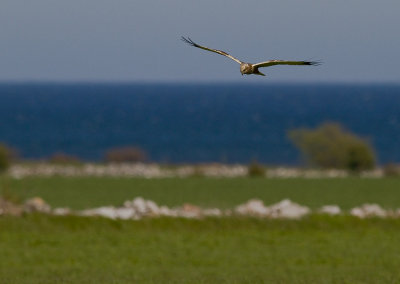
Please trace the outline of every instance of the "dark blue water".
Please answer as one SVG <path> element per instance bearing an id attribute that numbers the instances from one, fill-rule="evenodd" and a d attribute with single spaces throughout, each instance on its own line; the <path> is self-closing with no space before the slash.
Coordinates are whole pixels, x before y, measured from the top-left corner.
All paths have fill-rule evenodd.
<path id="1" fill-rule="evenodd" d="M 21 156 L 27 158 L 43 158 L 60 151 L 89 160 L 101 160 L 106 149 L 124 145 L 137 145 L 146 150 L 152 161 L 169 162 L 237 162 L 246 163 L 254 159 L 269 164 L 291 165 L 300 163 L 300 155 L 287 137 L 288 130 L 300 127 L 314 127 L 326 121 L 340 122 L 344 127 L 369 140 L 376 150 L 380 163 L 400 162 L 400 85 L 243 85 L 221 84 L 204 85 L 174 84 L 66 84 L 0 84 L 0 140 L 18 149 Z"/>

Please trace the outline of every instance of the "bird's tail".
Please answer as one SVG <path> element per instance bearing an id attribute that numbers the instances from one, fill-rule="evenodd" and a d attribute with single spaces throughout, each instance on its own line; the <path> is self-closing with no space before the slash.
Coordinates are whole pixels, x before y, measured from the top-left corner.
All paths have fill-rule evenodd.
<path id="1" fill-rule="evenodd" d="M 258 71 L 254 72 L 254 74 L 263 76 L 267 76 L 266 75 L 257 70 Z"/>

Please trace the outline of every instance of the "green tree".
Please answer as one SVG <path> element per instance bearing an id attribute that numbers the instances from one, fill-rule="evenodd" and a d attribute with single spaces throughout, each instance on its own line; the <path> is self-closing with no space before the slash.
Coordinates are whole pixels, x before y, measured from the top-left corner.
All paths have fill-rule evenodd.
<path id="1" fill-rule="evenodd" d="M 309 129 L 298 129 L 289 131 L 289 137 L 292 141 L 299 149 L 308 161 L 313 165 L 325 168 L 330 168 L 347 169 L 355 171 L 370 169 L 374 168 L 376 160 L 372 147 L 365 141 L 354 134 L 344 130 L 338 123 L 326 123 L 313 130 Z"/>

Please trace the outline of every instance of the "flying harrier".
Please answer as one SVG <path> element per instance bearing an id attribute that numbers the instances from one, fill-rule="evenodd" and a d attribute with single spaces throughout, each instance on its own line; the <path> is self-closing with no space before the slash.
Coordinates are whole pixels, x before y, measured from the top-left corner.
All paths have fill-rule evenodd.
<path id="1" fill-rule="evenodd" d="M 200 45 L 193 42 L 190 38 L 186 38 L 182 36 L 181 39 L 185 42 L 192 46 L 203 49 L 209 51 L 214 52 L 227 57 L 235 61 L 240 64 L 240 71 L 242 75 L 244 74 L 248 75 L 253 74 L 264 76 L 266 75 L 257 70 L 261 67 L 268 67 L 276 65 L 319 65 L 321 62 L 309 61 L 297 61 L 275 60 L 271 60 L 254 64 L 250 63 L 243 62 L 227 53 L 223 51 L 209 48 Z"/>

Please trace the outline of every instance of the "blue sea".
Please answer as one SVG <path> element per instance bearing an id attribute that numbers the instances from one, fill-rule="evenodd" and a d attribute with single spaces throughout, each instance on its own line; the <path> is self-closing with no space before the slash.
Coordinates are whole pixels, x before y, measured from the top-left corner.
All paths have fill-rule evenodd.
<path id="1" fill-rule="evenodd" d="M 82 159 L 98 161 L 102 159 L 105 151 L 114 147 L 136 144 L 147 152 L 151 161 L 167 163 L 188 163 L 203 162 L 246 163 L 253 160 L 272 165 L 298 165 L 302 163 L 300 154 L 287 137 L 287 131 L 301 127 L 313 128 L 327 121 L 340 123 L 347 129 L 368 140 L 375 148 L 379 163 L 400 162 L 400 85 L 306 84 L 208 84 L 14 84 L 2 83 L 0 87 L 0 141 L 18 149 L 20 156 L 31 159 L 46 158 L 58 151 L 78 156 Z"/>

